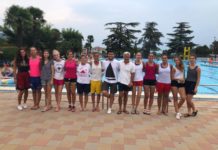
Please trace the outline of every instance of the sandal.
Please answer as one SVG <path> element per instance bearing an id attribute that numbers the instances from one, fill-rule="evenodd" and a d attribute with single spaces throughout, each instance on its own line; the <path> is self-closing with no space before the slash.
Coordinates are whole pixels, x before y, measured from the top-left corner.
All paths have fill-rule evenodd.
<path id="1" fill-rule="evenodd" d="M 126 114 L 128 114 L 130 113 L 126 110 L 122 111 Z"/>
<path id="2" fill-rule="evenodd" d="M 71 111 L 72 110 L 72 106 L 70 104 L 68 107 L 68 111 Z"/>
<path id="3" fill-rule="evenodd" d="M 191 114 L 187 113 L 188 114 L 184 114 L 184 116 L 185 118 L 193 116 Z"/>
<path id="4" fill-rule="evenodd" d="M 139 115 L 140 114 L 139 111 L 135 110 L 135 114 Z"/>
<path id="5" fill-rule="evenodd" d="M 118 115 L 122 113 L 122 111 L 120 109 L 117 113 Z"/>
<path id="6" fill-rule="evenodd" d="M 144 109 L 143 114 L 147 114 L 147 109 Z"/>
<path id="7" fill-rule="evenodd" d="M 198 110 L 196 110 L 196 111 L 192 113 L 192 115 L 193 117 L 197 116 Z"/>
<path id="8" fill-rule="evenodd" d="M 134 109 L 132 109 L 131 114 L 136 114 L 136 110 Z"/>
<path id="9" fill-rule="evenodd" d="M 76 111 L 76 107 L 74 106 L 73 105 L 71 111 L 74 112 Z"/>

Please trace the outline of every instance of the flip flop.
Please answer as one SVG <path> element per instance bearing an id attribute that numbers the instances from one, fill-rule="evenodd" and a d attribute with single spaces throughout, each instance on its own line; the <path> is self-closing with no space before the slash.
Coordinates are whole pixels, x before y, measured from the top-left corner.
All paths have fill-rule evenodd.
<path id="1" fill-rule="evenodd" d="M 186 113 L 188 114 L 184 114 L 184 116 L 185 118 L 190 117 L 193 115 Z"/>
<path id="2" fill-rule="evenodd" d="M 117 113 L 118 115 L 122 113 L 123 112 L 119 110 Z"/>
<path id="3" fill-rule="evenodd" d="M 126 114 L 128 114 L 130 113 L 126 110 L 122 111 Z"/>
<path id="4" fill-rule="evenodd" d="M 196 117 L 198 113 L 198 110 L 197 110 L 191 114 L 193 115 L 191 116 Z"/>

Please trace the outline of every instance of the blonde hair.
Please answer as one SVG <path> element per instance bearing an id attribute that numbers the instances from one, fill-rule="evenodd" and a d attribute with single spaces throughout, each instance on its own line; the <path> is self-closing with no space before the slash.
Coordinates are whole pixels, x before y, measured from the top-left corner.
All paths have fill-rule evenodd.
<path id="1" fill-rule="evenodd" d="M 123 55 L 127 55 L 131 56 L 130 52 L 127 51 L 123 53 Z"/>
<path id="2" fill-rule="evenodd" d="M 54 54 L 52 55 L 59 55 L 60 57 L 60 52 L 58 50 L 54 49 L 52 53 Z"/>

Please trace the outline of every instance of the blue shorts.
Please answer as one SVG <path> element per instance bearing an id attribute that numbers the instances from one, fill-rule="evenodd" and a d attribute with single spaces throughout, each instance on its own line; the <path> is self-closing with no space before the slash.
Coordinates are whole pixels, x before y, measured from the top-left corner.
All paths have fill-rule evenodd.
<path id="1" fill-rule="evenodd" d="M 41 87 L 41 81 L 40 77 L 30 77 L 30 85 L 32 90 L 36 90 L 41 89 L 42 85 Z"/>
<path id="2" fill-rule="evenodd" d="M 84 93 L 84 94 L 88 94 L 90 91 L 90 84 L 82 84 L 77 82 L 77 93 L 80 95 Z"/>

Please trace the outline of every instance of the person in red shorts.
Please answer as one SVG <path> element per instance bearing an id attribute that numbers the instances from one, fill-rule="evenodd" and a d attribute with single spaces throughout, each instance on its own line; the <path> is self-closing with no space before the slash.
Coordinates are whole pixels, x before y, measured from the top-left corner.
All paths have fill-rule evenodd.
<path id="1" fill-rule="evenodd" d="M 162 57 L 162 62 L 158 67 L 158 74 L 156 87 L 158 94 L 158 114 L 164 113 L 162 114 L 167 115 L 168 106 L 169 94 L 169 93 L 171 89 L 171 81 L 172 67 L 173 66 L 168 63 L 168 58 L 166 54 L 163 54 Z"/>
<path id="2" fill-rule="evenodd" d="M 144 65 L 144 69 L 143 69 L 145 73 L 143 84 L 144 84 L 144 114 L 149 115 L 151 114 L 151 108 L 153 104 L 154 95 L 156 82 L 156 77 L 158 66 L 154 61 L 154 54 L 152 53 L 151 52 L 148 56 L 148 60 Z"/>
<path id="3" fill-rule="evenodd" d="M 65 61 L 60 58 L 60 52 L 57 50 L 53 50 L 53 54 L 54 62 L 53 60 L 54 67 L 54 71 L 53 82 L 55 90 L 55 97 L 57 104 L 57 108 L 56 106 L 55 112 L 59 112 L 61 107 L 60 106 L 62 95 L 62 91 L 64 84 L 64 69 Z"/>
<path id="4" fill-rule="evenodd" d="M 143 66 L 142 55 L 139 51 L 136 55 L 136 59 L 134 64 L 135 66 L 135 74 L 133 82 L 132 95 L 132 112 L 130 113 L 135 114 L 139 114 L 139 112 L 137 110 L 140 100 L 142 91 L 143 83 L 143 74 L 144 76 L 143 70 Z"/>
<path id="5" fill-rule="evenodd" d="M 14 70 L 13 68 L 14 76 L 14 80 L 16 84 L 16 88 L 18 91 L 18 104 L 17 108 L 18 110 L 22 110 L 27 108 L 27 104 L 26 103 L 28 96 L 28 89 L 30 88 L 29 77 L 29 59 L 26 53 L 25 49 L 20 49 L 22 50 L 19 50 L 17 55 L 14 61 Z M 24 93 L 24 101 L 23 105 L 21 105 L 21 101 Z"/>

